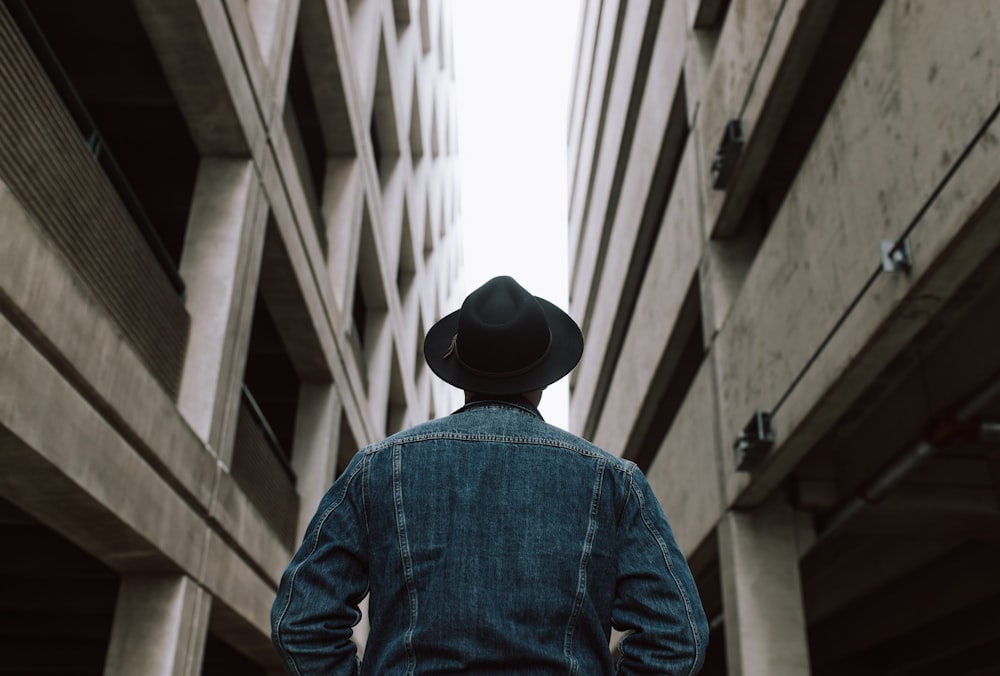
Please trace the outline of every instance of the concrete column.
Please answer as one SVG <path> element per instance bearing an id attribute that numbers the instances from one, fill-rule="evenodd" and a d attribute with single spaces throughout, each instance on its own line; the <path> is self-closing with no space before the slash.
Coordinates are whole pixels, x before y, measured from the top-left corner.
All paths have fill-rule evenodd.
<path id="1" fill-rule="evenodd" d="M 334 157 L 327 161 L 321 202 L 327 243 L 329 280 L 340 308 L 347 310 L 351 301 L 349 289 L 353 290 L 353 281 L 360 242 L 364 203 L 363 181 L 359 163 L 355 158 Z"/>
<path id="2" fill-rule="evenodd" d="M 109 649 L 104 671 L 104 676 L 197 676 L 201 670 L 211 604 L 211 595 L 189 577 L 178 575 L 133 575 L 124 578 L 120 588 L 115 612 Z"/>
<path id="3" fill-rule="evenodd" d="M 282 3 L 278 0 L 248 0 L 247 8 L 261 55 L 266 65 L 271 63 L 272 48 L 279 23 L 280 13 Z"/>
<path id="4" fill-rule="evenodd" d="M 224 462 L 229 462 L 248 343 L 264 238 L 263 233 L 267 212 L 251 161 L 247 159 L 205 158 L 200 164 L 179 273 L 187 283 L 186 307 L 191 317 L 191 328 L 178 405 L 182 414 L 201 439 L 216 451 Z"/>
<path id="5" fill-rule="evenodd" d="M 292 465 L 297 477 L 297 487 L 300 497 L 300 509 L 296 540 L 301 541 L 308 525 L 322 497 L 333 481 L 337 470 L 343 412 L 343 405 L 333 385 L 324 383 L 304 383 L 300 389 L 295 434 L 295 445 L 292 455 Z M 369 632 L 368 599 L 367 595 L 360 605 L 363 619 L 353 628 L 353 638 L 362 656 Z"/>
<path id="6" fill-rule="evenodd" d="M 795 513 L 786 503 L 772 502 L 748 511 L 728 511 L 721 520 L 718 531 L 728 669 L 729 676 L 806 676 L 810 674 L 808 650 L 799 566 L 798 526 Z"/>
<path id="7" fill-rule="evenodd" d="M 305 383 L 300 387 L 293 449 L 291 462 L 297 477 L 297 489 L 300 496 L 300 508 L 296 540 L 300 540 L 322 497 L 332 482 L 337 468 L 339 422 L 342 414 L 342 403 L 334 386 L 327 383 Z"/>

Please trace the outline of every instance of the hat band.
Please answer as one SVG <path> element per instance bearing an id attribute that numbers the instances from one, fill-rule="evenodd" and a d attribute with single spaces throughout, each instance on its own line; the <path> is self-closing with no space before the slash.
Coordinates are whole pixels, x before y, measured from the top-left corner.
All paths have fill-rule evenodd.
<path id="1" fill-rule="evenodd" d="M 513 377 L 525 374 L 539 366 L 548 356 L 551 350 L 552 340 L 551 329 L 549 329 L 548 341 L 544 352 L 533 362 L 521 368 L 505 372 L 485 371 L 468 365 L 460 356 L 457 343 L 458 334 L 455 334 L 452 339 L 451 345 L 443 357 L 446 358 L 453 355 L 461 367 L 474 375 L 490 378 L 506 378 Z"/>

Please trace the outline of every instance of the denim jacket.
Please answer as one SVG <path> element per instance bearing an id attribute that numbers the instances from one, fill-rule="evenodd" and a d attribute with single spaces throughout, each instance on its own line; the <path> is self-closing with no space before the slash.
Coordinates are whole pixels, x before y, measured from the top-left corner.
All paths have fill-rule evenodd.
<path id="1" fill-rule="evenodd" d="M 482 400 L 449 416 L 416 426 L 360 451 L 325 495 L 297 553 L 283 575 L 272 611 L 272 639 L 289 672 L 296 675 L 385 674 L 695 674 L 701 669 L 708 636 L 707 621 L 690 571 L 646 478 L 636 466 L 543 421 L 531 404 Z M 369 594 L 370 633 L 362 662 L 351 639 L 364 595 Z M 612 627 L 629 633 L 619 644 L 620 659 L 614 664 L 608 647 Z"/>

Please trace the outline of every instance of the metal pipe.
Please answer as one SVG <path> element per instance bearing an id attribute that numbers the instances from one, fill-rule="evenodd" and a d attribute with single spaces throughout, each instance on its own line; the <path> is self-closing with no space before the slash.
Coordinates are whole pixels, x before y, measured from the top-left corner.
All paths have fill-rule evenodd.
<path id="1" fill-rule="evenodd" d="M 862 493 L 862 498 L 867 502 L 878 502 L 901 480 L 935 452 L 936 447 L 927 441 L 922 439 L 915 444 L 904 454 L 878 475 L 874 479 Z"/>
<path id="2" fill-rule="evenodd" d="M 997 378 L 979 393 L 956 411 L 955 416 L 956 420 L 964 422 L 968 420 L 977 414 L 993 399 L 1000 395 L 1000 378 Z"/>
<path id="3" fill-rule="evenodd" d="M 1000 442 L 1000 421 L 984 421 L 980 423 L 979 430 L 979 440 L 985 442 L 993 443 Z"/>

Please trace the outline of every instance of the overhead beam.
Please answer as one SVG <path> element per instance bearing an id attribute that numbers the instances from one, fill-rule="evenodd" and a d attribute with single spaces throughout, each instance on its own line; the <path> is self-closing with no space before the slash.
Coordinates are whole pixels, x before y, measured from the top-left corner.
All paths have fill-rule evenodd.
<path id="1" fill-rule="evenodd" d="M 1000 567 L 1000 544 L 973 542 L 932 561 L 914 572 L 899 577 L 816 626 L 810 628 L 810 656 L 815 664 L 830 663 L 866 651 L 883 642 L 918 629 L 931 622 L 979 603 L 983 598 L 1000 594 L 1000 578 L 995 574 Z"/>
<path id="2" fill-rule="evenodd" d="M 952 667 L 943 667 L 940 661 L 947 660 L 951 661 L 963 653 L 975 652 L 989 644 L 1000 642 L 1000 597 L 994 596 L 985 599 L 976 605 L 939 619 L 879 647 L 879 654 L 886 668 L 900 668 L 922 665 L 923 669 L 936 665 L 937 673 L 961 673 Z"/>
<path id="3" fill-rule="evenodd" d="M 825 541 L 802 558 L 803 592 L 807 622 L 811 627 L 848 607 L 902 576 L 925 565 L 957 545 L 955 539 L 909 538 L 893 538 L 871 535 L 844 534 L 834 540 Z"/>

